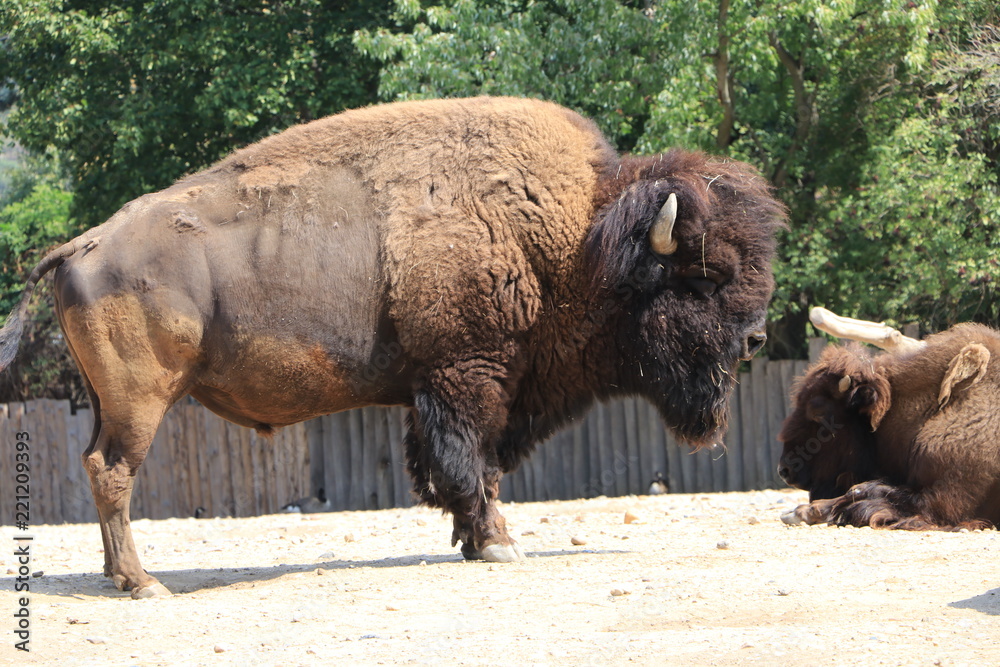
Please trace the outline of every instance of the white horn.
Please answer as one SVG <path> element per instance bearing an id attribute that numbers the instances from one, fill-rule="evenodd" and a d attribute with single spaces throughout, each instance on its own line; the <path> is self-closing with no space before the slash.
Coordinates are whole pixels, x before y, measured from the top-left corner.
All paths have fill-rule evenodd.
<path id="1" fill-rule="evenodd" d="M 905 336 L 899 331 L 883 323 L 876 323 L 838 316 L 826 309 L 819 307 L 814 307 L 810 312 L 810 320 L 816 328 L 839 338 L 845 338 L 873 345 L 891 352 L 905 353 L 919 350 L 925 347 L 927 343 Z"/>
<path id="2" fill-rule="evenodd" d="M 653 251 L 660 255 L 670 255 L 677 251 L 678 245 L 672 234 L 673 229 L 677 214 L 677 199 L 675 193 L 671 193 L 662 207 L 649 233 L 650 244 Z"/>

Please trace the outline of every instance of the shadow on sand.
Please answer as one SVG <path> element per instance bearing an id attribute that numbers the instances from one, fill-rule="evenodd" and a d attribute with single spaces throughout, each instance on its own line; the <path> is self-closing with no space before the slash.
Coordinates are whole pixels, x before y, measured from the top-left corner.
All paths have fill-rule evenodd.
<path id="1" fill-rule="evenodd" d="M 290 574 L 307 573 L 322 569 L 333 573 L 339 570 L 370 568 L 393 568 L 429 566 L 451 563 L 468 563 L 472 565 L 494 565 L 483 561 L 465 561 L 459 553 L 442 555 L 411 555 L 373 560 L 330 560 L 296 564 L 284 564 L 262 567 L 228 568 L 198 568 L 179 570 L 156 570 L 151 573 L 175 594 L 189 594 L 243 584 L 270 581 Z M 33 593 L 84 599 L 91 597 L 128 597 L 128 593 L 118 592 L 110 581 L 95 571 L 94 573 L 57 575 L 47 575 L 31 585 Z M 578 557 L 584 555 L 595 555 L 628 553 L 627 550 L 594 550 L 587 550 L 527 552 L 528 559 L 556 557 Z"/>
<path id="2" fill-rule="evenodd" d="M 981 594 L 970 598 L 949 603 L 949 607 L 961 609 L 971 609 L 986 614 L 996 616 L 1000 616 L 1000 588 L 996 588 Z"/>

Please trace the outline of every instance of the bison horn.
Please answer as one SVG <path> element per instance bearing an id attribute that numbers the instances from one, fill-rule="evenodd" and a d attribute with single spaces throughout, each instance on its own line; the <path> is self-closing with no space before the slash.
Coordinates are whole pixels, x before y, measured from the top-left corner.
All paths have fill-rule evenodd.
<path id="1" fill-rule="evenodd" d="M 850 389 L 852 381 L 850 375 L 844 375 L 841 379 L 838 385 L 838 391 L 841 395 L 845 393 Z"/>
<path id="2" fill-rule="evenodd" d="M 885 324 L 853 319 L 836 315 L 830 311 L 820 307 L 814 307 L 810 312 L 810 320 L 815 328 L 839 338 L 846 338 L 876 346 L 887 351 L 908 354 L 925 348 L 928 343 L 905 336 L 897 330 Z"/>
<path id="3" fill-rule="evenodd" d="M 672 234 L 677 214 L 677 199 L 675 194 L 671 193 L 662 207 L 649 233 L 650 244 L 653 251 L 660 255 L 671 255 L 677 250 L 678 245 Z"/>

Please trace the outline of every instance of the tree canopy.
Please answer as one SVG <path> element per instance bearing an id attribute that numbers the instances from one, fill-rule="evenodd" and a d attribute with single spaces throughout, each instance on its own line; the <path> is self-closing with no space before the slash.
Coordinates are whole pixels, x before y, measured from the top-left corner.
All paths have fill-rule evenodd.
<path id="1" fill-rule="evenodd" d="M 993 1 L 923 0 L 397 0 L 381 3 L 255 0 L 221 4 L 198 0 L 111 2 L 8 0 L 0 8 L 0 69 L 9 79 L 0 96 L 0 109 L 12 107 L 6 132 L 35 157 L 28 171 L 58 174 L 38 180 L 8 171 L 0 205 L 0 256 L 4 257 L 0 304 L 10 304 L 26 265 L 46 246 L 109 217 L 120 204 L 209 164 L 234 148 L 301 121 L 377 101 L 485 94 L 521 95 L 550 99 L 589 115 L 622 151 L 650 153 L 678 145 L 753 162 L 776 186 L 792 215 L 780 246 L 770 354 L 784 356 L 803 352 L 808 307 L 820 304 L 842 314 L 937 330 L 967 319 L 999 324 L 1000 309 L 994 294 L 998 264 L 1000 192 L 1000 12 Z"/>

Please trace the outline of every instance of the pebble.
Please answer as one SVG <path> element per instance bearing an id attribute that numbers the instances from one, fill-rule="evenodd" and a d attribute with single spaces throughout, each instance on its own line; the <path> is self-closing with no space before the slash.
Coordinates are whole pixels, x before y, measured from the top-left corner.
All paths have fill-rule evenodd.
<path id="1" fill-rule="evenodd" d="M 327 560 L 332 560 L 336 558 L 335 552 L 331 551 L 327 551 L 317 557 L 318 559 Z"/>
<path id="2" fill-rule="evenodd" d="M 726 540 L 722 540 L 718 542 L 717 543 L 716 548 L 722 550 L 729 549 L 730 545 L 728 541 Z"/>
<path id="3" fill-rule="evenodd" d="M 32 573 L 32 577 L 35 578 L 39 578 L 43 576 L 44 575 L 44 571 L 39 570 L 41 571 L 36 571 Z"/>
<path id="4" fill-rule="evenodd" d="M 550 523 L 550 521 L 548 517 L 541 517 L 539 520 L 539 522 L 545 524 Z"/>
<path id="5" fill-rule="evenodd" d="M 231 650 L 230 646 L 226 644 L 216 644 L 213 649 L 215 653 L 222 653 Z"/>
<path id="6" fill-rule="evenodd" d="M 747 523 L 750 525 L 756 525 L 760 523 L 759 519 L 755 516 L 752 516 L 747 519 Z"/>
<path id="7" fill-rule="evenodd" d="M 348 543 L 355 542 L 355 538 L 353 534 L 354 533 L 348 533 L 344 535 L 344 541 Z"/>
<path id="8" fill-rule="evenodd" d="M 615 597 L 623 596 L 629 594 L 629 591 L 621 589 L 616 588 L 611 590 L 610 594 Z"/>
<path id="9" fill-rule="evenodd" d="M 323 568 L 318 568 L 315 570 L 315 574 L 321 576 L 327 574 L 327 570 Z"/>
<path id="10" fill-rule="evenodd" d="M 630 511 L 626 511 L 624 515 L 624 524 L 640 523 L 641 521 L 639 516 Z"/>
<path id="11" fill-rule="evenodd" d="M 399 607 L 393 604 L 390 604 L 385 607 L 386 611 L 399 611 Z"/>
<path id="12" fill-rule="evenodd" d="M 588 541 L 578 536 L 574 536 L 570 539 L 572 544 L 578 546 L 586 545 Z"/>
<path id="13" fill-rule="evenodd" d="M 779 588 L 777 591 L 777 595 L 780 596 L 786 596 L 790 595 L 791 591 L 789 589 L 785 588 Z"/>
<path id="14" fill-rule="evenodd" d="M 107 637 L 99 636 L 89 637 L 85 640 L 93 644 L 105 644 L 109 641 Z"/>

